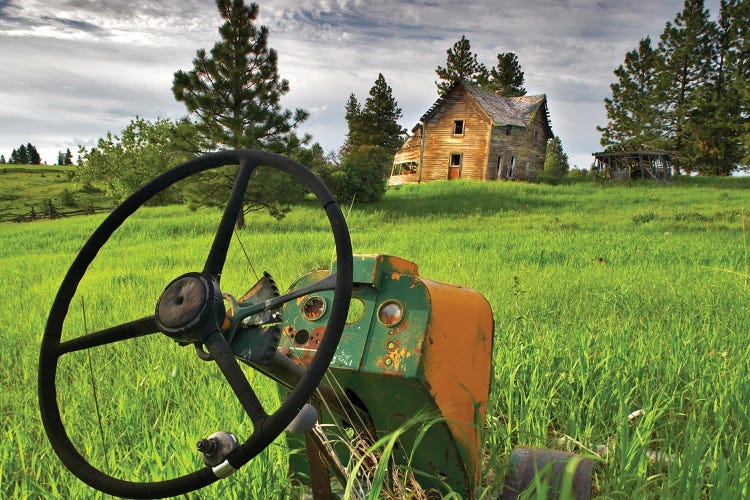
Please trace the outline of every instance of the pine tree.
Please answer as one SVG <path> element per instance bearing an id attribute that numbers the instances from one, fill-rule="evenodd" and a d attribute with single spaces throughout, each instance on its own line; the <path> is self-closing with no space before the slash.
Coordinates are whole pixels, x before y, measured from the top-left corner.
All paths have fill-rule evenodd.
<path id="1" fill-rule="evenodd" d="M 216 0 L 217 7 L 224 22 L 219 29 L 221 40 L 215 44 L 208 56 L 204 49 L 197 50 L 191 72 L 177 71 L 174 75 L 172 91 L 177 101 L 183 102 L 193 116 L 197 135 L 201 140 L 196 149 L 212 149 L 220 147 L 260 149 L 289 154 L 310 138 L 299 139 L 294 133 L 295 127 L 309 116 L 303 109 L 289 110 L 281 109 L 280 98 L 289 91 L 289 83 L 277 73 L 277 52 L 267 46 L 268 30 L 265 26 L 256 27 L 254 23 L 258 14 L 258 6 L 253 2 L 247 7 L 242 0 Z M 301 195 L 299 190 L 280 185 L 279 174 L 271 170 L 259 180 L 256 175 L 246 194 L 246 212 L 264 207 L 280 217 L 285 197 L 296 199 Z M 223 204 L 221 193 L 231 188 L 225 181 L 226 177 L 214 173 L 203 180 L 216 188 L 203 190 L 212 194 L 200 201 L 204 204 Z M 238 227 L 244 226 L 244 214 L 239 214 Z"/>
<path id="2" fill-rule="evenodd" d="M 64 165 L 64 161 L 65 161 L 64 157 L 64 153 L 60 151 L 58 151 L 57 160 L 56 165 Z"/>
<path id="3" fill-rule="evenodd" d="M 597 128 L 602 134 L 601 145 L 608 149 L 617 150 L 658 149 L 664 146 L 664 142 L 660 137 L 662 125 L 658 108 L 659 102 L 657 79 L 658 55 L 652 47 L 650 38 L 646 37 L 640 41 L 638 49 L 627 53 L 623 64 L 614 71 L 618 81 L 610 85 L 612 97 L 604 99 L 608 122 L 606 126 Z"/>
<path id="4" fill-rule="evenodd" d="M 729 175 L 742 158 L 744 148 L 740 140 L 743 124 L 747 119 L 742 108 L 742 95 L 738 86 L 747 72 L 750 57 L 749 44 L 746 32 L 747 19 L 750 19 L 750 2 L 735 0 L 722 0 L 719 19 L 713 32 L 711 69 L 706 82 L 696 93 L 695 103 L 686 126 L 687 135 L 692 139 L 686 149 L 696 161 L 697 167 L 702 174 L 721 175 Z"/>
<path id="5" fill-rule="evenodd" d="M 11 164 L 18 164 L 19 162 L 19 155 L 17 150 L 13 149 L 9 157 L 8 163 Z"/>
<path id="6" fill-rule="evenodd" d="M 18 159 L 17 163 L 22 164 L 28 164 L 29 162 L 29 156 L 28 151 L 25 145 L 21 145 L 18 149 Z"/>
<path id="7" fill-rule="evenodd" d="M 72 165 L 73 163 L 72 158 L 72 154 L 69 148 L 67 148 L 66 151 L 64 158 L 64 165 Z"/>
<path id="8" fill-rule="evenodd" d="M 497 54 L 497 65 L 491 69 L 484 81 L 480 79 L 479 84 L 486 89 L 506 97 L 514 97 L 526 95 L 526 90 L 523 86 L 525 77 L 517 58 L 516 54 L 511 52 Z"/>
<path id="9" fill-rule="evenodd" d="M 366 128 L 364 132 L 366 144 L 380 146 L 391 154 L 395 154 L 403 142 L 403 134 L 407 131 L 399 125 L 398 121 L 402 116 L 402 111 L 392 94 L 392 90 L 380 72 L 378 77 L 369 92 L 370 97 L 367 98 L 361 113 L 361 119 Z"/>
<path id="10" fill-rule="evenodd" d="M 36 165 L 41 164 L 41 158 L 35 146 L 30 143 L 28 143 L 26 147 L 29 159 L 28 162 L 30 164 L 34 164 Z"/>
<path id="11" fill-rule="evenodd" d="M 0 155 L 0 164 L 6 164 L 6 159 L 4 155 Z"/>
<path id="12" fill-rule="evenodd" d="M 476 55 L 472 53 L 470 42 L 463 34 L 461 39 L 456 42 L 451 49 L 447 49 L 447 58 L 445 67 L 439 66 L 436 69 L 436 73 L 440 80 L 435 82 L 438 88 L 438 93 L 442 96 L 452 85 L 456 80 L 463 80 L 475 83 L 482 83 L 488 81 L 488 73 L 486 67 L 482 64 L 478 62 Z"/>
<path id="13" fill-rule="evenodd" d="M 556 136 L 548 140 L 546 151 L 544 166 L 544 171 L 543 180 L 550 181 L 556 181 L 566 176 L 569 170 L 569 162 L 568 155 L 564 152 L 561 140 Z"/>
<path id="14" fill-rule="evenodd" d="M 344 148 L 344 153 L 353 147 L 366 143 L 363 132 L 366 125 L 363 120 L 361 107 L 354 93 L 351 93 L 345 107 L 345 117 L 348 127 L 347 137 Z"/>
<path id="15" fill-rule="evenodd" d="M 658 48 L 660 59 L 664 64 L 661 68 L 659 85 L 664 97 L 661 108 L 665 123 L 664 133 L 671 141 L 670 147 L 675 153 L 675 167 L 678 174 L 681 167 L 689 172 L 697 166 L 691 156 L 688 145 L 691 139 L 686 126 L 691 110 L 695 105 L 699 89 L 706 81 L 710 69 L 711 53 L 711 41 L 713 26 L 709 19 L 709 12 L 704 6 L 704 0 L 685 0 L 683 10 L 675 17 L 674 22 L 668 22 L 661 36 Z"/>
<path id="16" fill-rule="evenodd" d="M 362 109 L 354 94 L 350 95 L 345 108 L 345 115 L 348 126 L 347 140 L 344 154 L 352 148 L 365 145 L 382 147 L 391 154 L 395 154 L 403 142 L 403 134 L 407 131 L 399 125 L 398 121 L 402 116 L 402 112 L 392 94 L 392 90 L 381 72 L 369 92 L 369 96 Z"/>

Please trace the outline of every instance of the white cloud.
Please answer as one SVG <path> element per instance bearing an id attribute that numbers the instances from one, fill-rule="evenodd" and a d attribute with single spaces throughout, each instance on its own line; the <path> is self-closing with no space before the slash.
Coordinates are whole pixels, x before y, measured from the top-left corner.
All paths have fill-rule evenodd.
<path id="1" fill-rule="evenodd" d="M 526 75 L 528 92 L 548 94 L 553 130 L 561 137 L 573 163 L 586 167 L 591 153 L 599 149 L 597 127 L 604 122 L 603 98 L 608 95 L 613 70 L 644 35 L 659 36 L 666 21 L 671 20 L 683 4 L 678 0 L 651 2 L 604 0 L 468 1 L 428 0 L 276 0 L 260 4 L 260 21 L 270 28 L 270 44 L 279 54 L 280 74 L 290 81 L 291 90 L 282 103 L 289 108 L 301 107 L 311 111 L 311 117 L 302 127 L 328 150 L 336 149 L 345 138 L 344 104 L 352 91 L 363 101 L 379 72 L 383 73 L 404 113 L 402 124 L 409 129 L 436 98 L 434 68 L 445 62 L 446 50 L 464 33 L 471 41 L 473 50 L 488 67 L 498 52 L 515 51 Z M 211 0 L 128 1 L 66 0 L 0 0 L 0 66 L 3 70 L 0 87 L 0 152 L 8 156 L 11 149 L 29 141 L 35 144 L 46 161 L 55 161 L 57 152 L 79 141 L 90 144 L 108 131 L 119 132 L 135 114 L 150 118 L 184 116 L 184 106 L 174 101 L 170 89 L 174 71 L 189 68 L 197 48 L 209 49 L 218 38 L 220 19 Z M 714 15 L 718 10 L 718 0 L 708 2 Z"/>

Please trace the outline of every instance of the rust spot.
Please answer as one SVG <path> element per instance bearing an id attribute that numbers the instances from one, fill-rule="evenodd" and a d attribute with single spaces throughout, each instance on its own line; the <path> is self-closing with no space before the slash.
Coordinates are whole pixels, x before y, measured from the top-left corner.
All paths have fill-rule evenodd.
<path id="1" fill-rule="evenodd" d="M 288 326 L 284 327 L 284 334 L 289 337 L 293 337 L 296 331 L 293 325 L 286 325 Z"/>
<path id="2" fill-rule="evenodd" d="M 394 328 L 388 331 L 389 336 L 390 335 L 395 335 L 400 333 L 403 331 L 408 329 L 409 325 L 408 320 L 404 320 L 401 324 L 398 325 Z"/>
<path id="3" fill-rule="evenodd" d="M 314 328 L 311 333 L 310 337 L 310 341 L 308 342 L 308 346 L 312 349 L 316 349 L 322 340 L 325 332 L 326 326 L 319 326 L 321 327 Z"/>
<path id="4" fill-rule="evenodd" d="M 377 366 L 382 369 L 393 374 L 400 374 L 401 371 L 406 371 L 406 365 L 401 362 L 407 358 L 411 357 L 412 353 L 395 341 L 389 341 L 387 345 L 389 352 L 378 360 Z"/>
<path id="5" fill-rule="evenodd" d="M 401 273 L 396 272 L 392 272 L 394 273 L 391 273 L 391 279 L 395 281 L 400 279 L 401 277 Z"/>
<path id="6" fill-rule="evenodd" d="M 310 351 L 305 351 L 299 356 L 294 358 L 294 362 L 298 365 L 308 365 L 312 362 L 313 356 Z"/>

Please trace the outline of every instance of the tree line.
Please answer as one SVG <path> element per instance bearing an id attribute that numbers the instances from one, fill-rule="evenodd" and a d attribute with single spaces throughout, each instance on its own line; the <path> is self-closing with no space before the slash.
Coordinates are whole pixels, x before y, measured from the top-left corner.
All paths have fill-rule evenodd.
<path id="1" fill-rule="evenodd" d="M 0 164 L 23 164 L 39 165 L 43 163 L 36 147 L 32 143 L 28 143 L 25 145 L 21 144 L 18 148 L 12 150 L 12 151 L 7 161 L 4 155 L 0 155 Z M 73 165 L 71 150 L 67 148 L 66 152 L 58 152 L 57 165 Z"/>
<path id="2" fill-rule="evenodd" d="M 604 100 L 608 123 L 597 128 L 602 133 L 601 144 L 609 151 L 646 150 L 668 150 L 673 152 L 677 173 L 696 171 L 705 175 L 729 175 L 737 165 L 750 163 L 750 40 L 748 26 L 750 18 L 750 2 L 746 0 L 721 0 L 719 18 L 713 22 L 703 0 L 685 0 L 682 10 L 669 22 L 655 44 L 650 37 L 643 38 L 636 48 L 626 54 L 624 62 L 614 70 L 616 81 L 610 85 L 612 95 Z"/>
<path id="3" fill-rule="evenodd" d="M 28 164 L 37 165 L 42 163 L 41 158 L 36 148 L 33 144 L 29 143 L 25 145 L 21 144 L 18 148 L 13 149 L 7 161 L 4 155 L 0 155 L 0 164 Z"/>

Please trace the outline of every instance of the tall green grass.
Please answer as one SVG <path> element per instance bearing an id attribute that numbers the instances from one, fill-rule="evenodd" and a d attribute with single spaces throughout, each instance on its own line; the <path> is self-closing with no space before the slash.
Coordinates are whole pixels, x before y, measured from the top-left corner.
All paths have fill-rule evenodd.
<path id="1" fill-rule="evenodd" d="M 353 207 L 347 217 L 356 253 L 389 253 L 415 261 L 426 278 L 473 287 L 489 299 L 495 318 L 494 377 L 485 435 L 481 494 L 488 498 L 499 489 L 510 450 L 517 444 L 597 451 L 603 456 L 596 466 L 595 491 L 603 497 L 747 497 L 750 493 L 750 317 L 748 313 L 748 244 L 750 224 L 750 184 L 741 178 L 709 182 L 684 179 L 672 184 L 636 183 L 634 187 L 585 184 L 552 187 L 517 183 L 446 182 L 392 189 L 379 204 Z M 194 441 L 220 428 L 248 436 L 247 420 L 215 367 L 160 335 L 91 350 L 105 439 L 102 444 L 85 353 L 64 356 L 58 378 L 63 417 L 74 440 L 94 464 L 119 477 L 151 481 L 191 471 L 199 465 Z M 99 215 L 69 220 L 1 225 L 0 326 L 5 341 L 0 351 L 2 440 L 0 444 L 0 497 L 62 496 L 72 498 L 103 497 L 70 476 L 53 454 L 41 430 L 36 401 L 36 365 L 40 339 L 53 296 L 76 251 L 103 218 Z M 194 213 L 182 207 L 142 208 L 108 243 L 82 283 L 63 331 L 65 338 L 82 333 L 84 307 L 88 332 L 150 314 L 163 287 L 179 273 L 201 269 L 220 214 L 211 210 Z M 283 287 L 307 270 L 329 265 L 334 244 L 319 209 L 311 205 L 296 208 L 282 222 L 257 214 L 240 236 L 257 272 L 268 269 Z M 209 498 L 266 498 L 298 495 L 285 479 L 286 447 L 279 441 L 240 472 L 195 496 Z M 233 243 L 221 287 L 240 295 L 256 280 L 240 247 Z M 278 402 L 272 383 L 247 371 L 270 409 Z M 639 417 L 627 418 L 634 410 L 645 410 Z"/>

